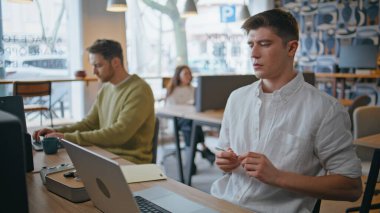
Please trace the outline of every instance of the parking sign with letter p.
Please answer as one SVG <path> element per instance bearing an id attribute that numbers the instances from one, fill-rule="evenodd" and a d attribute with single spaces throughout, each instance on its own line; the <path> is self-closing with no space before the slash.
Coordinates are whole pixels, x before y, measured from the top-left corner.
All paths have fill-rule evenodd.
<path id="1" fill-rule="evenodd" d="M 224 5 L 220 6 L 220 19 L 222 23 L 235 22 L 236 20 L 236 12 L 235 14 L 236 9 L 235 5 Z"/>

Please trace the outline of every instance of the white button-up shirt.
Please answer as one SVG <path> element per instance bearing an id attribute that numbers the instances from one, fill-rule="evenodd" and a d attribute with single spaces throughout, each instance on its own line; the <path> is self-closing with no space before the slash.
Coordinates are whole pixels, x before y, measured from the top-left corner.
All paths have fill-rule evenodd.
<path id="1" fill-rule="evenodd" d="M 300 72 L 295 78 L 279 90 L 273 92 L 271 102 L 264 111 L 265 115 L 261 114 L 262 97 L 261 80 L 234 91 L 229 98 L 225 111 L 221 128 L 219 146 L 225 148 L 230 147 L 239 155 L 249 152 L 255 152 L 265 154 L 275 167 L 282 170 L 310 176 L 319 176 L 324 175 L 328 172 L 352 178 L 361 177 L 361 166 L 353 148 L 349 117 L 347 111 L 340 105 L 336 99 L 318 90 L 311 85 L 305 82 Z M 219 198 L 224 199 L 258 212 L 311 212 L 317 199 L 302 194 L 265 184 L 254 178 L 247 175 L 242 167 L 238 167 L 231 174 L 227 174 L 214 182 L 211 189 L 211 194 Z M 266 119 L 263 126 L 259 126 L 262 118 Z"/>

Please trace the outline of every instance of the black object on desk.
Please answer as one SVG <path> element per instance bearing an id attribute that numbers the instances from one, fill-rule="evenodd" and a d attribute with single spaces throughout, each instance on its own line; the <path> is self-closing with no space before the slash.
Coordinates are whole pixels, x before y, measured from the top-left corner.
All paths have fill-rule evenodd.
<path id="1" fill-rule="evenodd" d="M 9 113 L 0 110 L 0 131 L 1 139 L 0 160 L 2 164 L 2 172 L 0 184 L 1 193 L 2 193 L 1 209 L 7 210 L 13 212 L 28 212 L 28 206 L 27 191 L 25 173 L 26 168 L 25 157 L 25 148 L 24 137 L 20 120 L 15 116 Z"/>
<path id="2" fill-rule="evenodd" d="M 21 96 L 6 96 L 4 97 L 0 97 L 0 110 L 11 114 L 17 117 L 21 125 L 21 135 L 24 135 L 23 141 L 24 153 L 23 151 L 24 156 L 25 168 L 26 172 L 29 172 L 34 170 L 32 151 L 31 144 L 31 136 L 27 132 L 24 110 L 23 100 Z M 6 125 L 5 129 L 9 129 L 8 125 L 7 127 Z M 11 150 L 7 150 L 5 151 L 9 151 Z M 12 130 L 8 130 L 11 131 L 12 133 Z M 10 132 L 5 132 L 8 133 Z"/>

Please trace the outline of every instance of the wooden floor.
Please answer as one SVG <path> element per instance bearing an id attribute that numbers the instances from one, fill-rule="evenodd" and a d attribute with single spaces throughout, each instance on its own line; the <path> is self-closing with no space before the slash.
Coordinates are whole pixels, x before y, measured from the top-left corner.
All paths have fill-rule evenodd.
<path id="1" fill-rule="evenodd" d="M 321 206 L 320 213 L 330 213 L 341 212 L 345 212 L 346 209 L 352 207 L 360 206 L 362 198 L 355 202 L 334 201 L 323 200 Z M 380 194 L 373 197 L 372 203 L 380 203 Z M 361 182 L 365 183 L 365 180 L 368 178 L 364 176 L 362 178 L 363 181 Z M 380 212 L 379 208 L 378 210 L 373 210 L 369 212 Z M 377 189 L 380 189 L 380 184 L 377 184 Z M 363 189 L 364 191 L 365 187 L 363 184 Z"/>

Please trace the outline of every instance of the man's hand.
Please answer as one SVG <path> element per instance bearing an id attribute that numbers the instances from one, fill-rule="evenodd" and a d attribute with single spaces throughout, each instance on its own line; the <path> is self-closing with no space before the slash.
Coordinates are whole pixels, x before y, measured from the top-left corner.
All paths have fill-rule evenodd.
<path id="1" fill-rule="evenodd" d="M 216 165 L 222 170 L 227 173 L 229 173 L 240 165 L 240 162 L 237 155 L 233 151 L 231 148 L 228 148 L 227 151 L 220 151 L 216 153 Z"/>
<path id="2" fill-rule="evenodd" d="M 265 156 L 265 155 L 253 152 L 249 152 L 241 156 L 239 156 L 239 161 L 241 161 L 241 165 L 245 170 L 248 175 L 254 177 L 263 182 L 267 184 L 274 185 L 278 185 L 277 181 L 280 176 L 281 171 L 274 167 L 270 160 Z"/>
<path id="3" fill-rule="evenodd" d="M 44 136 L 49 138 L 50 137 L 54 137 L 60 139 L 64 138 L 64 134 L 59 132 L 51 132 L 53 133 L 49 133 Z"/>
<path id="4" fill-rule="evenodd" d="M 55 130 L 47 128 L 42 128 L 44 129 L 36 130 L 33 134 L 33 139 L 37 141 L 41 140 L 40 139 L 40 136 L 47 136 L 45 135 L 50 134 L 56 132 Z"/>

